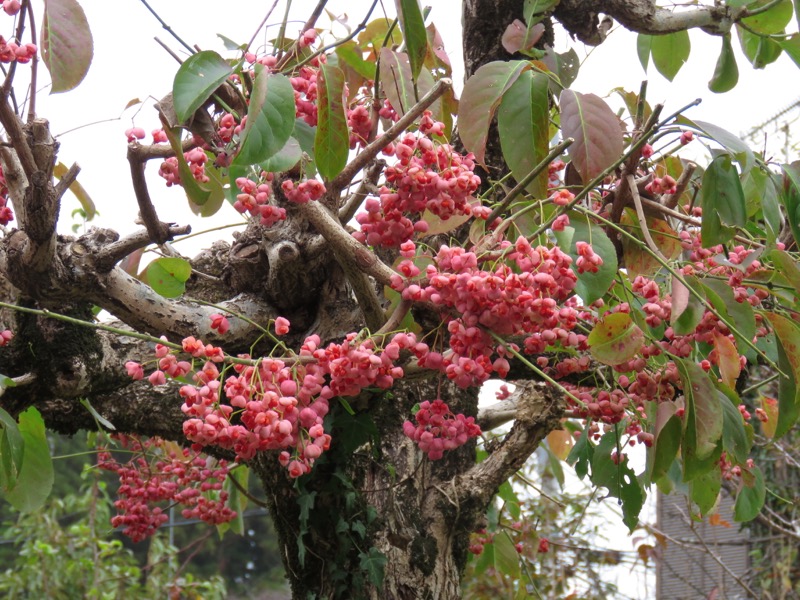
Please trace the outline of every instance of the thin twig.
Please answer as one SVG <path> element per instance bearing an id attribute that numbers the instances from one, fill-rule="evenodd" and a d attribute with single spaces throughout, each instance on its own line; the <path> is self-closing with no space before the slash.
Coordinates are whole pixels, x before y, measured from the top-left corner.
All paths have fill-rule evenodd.
<path id="1" fill-rule="evenodd" d="M 520 194 L 525 191 L 526 187 L 557 157 L 561 155 L 568 147 L 574 143 L 574 138 L 567 138 L 556 145 L 544 159 L 513 188 L 508 193 L 501 204 L 492 211 L 487 219 L 487 223 L 491 224 L 496 218 L 506 210 L 514 199 Z"/>
<path id="2" fill-rule="evenodd" d="M 195 50 L 176 34 L 169 24 L 164 21 L 153 8 L 152 9 L 146 0 L 140 0 L 142 3 L 149 11 L 159 22 L 165 30 L 181 44 L 190 54 L 194 54 Z"/>
<path id="3" fill-rule="evenodd" d="M 38 52 L 33 55 L 31 62 L 31 69 L 30 94 L 28 114 L 28 122 L 31 122 L 36 117 L 36 110 L 35 106 L 36 102 L 37 86 L 38 58 Z M 34 17 L 34 13 L 30 2 L 28 2 L 28 14 L 30 23 L 31 37 L 35 42 L 37 38 Z M 17 41 L 21 44 L 21 39 Z"/>
<path id="4" fill-rule="evenodd" d="M 262 21 L 254 32 L 251 38 L 248 42 L 243 52 L 244 53 L 248 52 L 250 48 L 258 34 L 265 25 L 273 12 L 277 5 L 279 0 L 275 0 Z"/>
<path id="5" fill-rule="evenodd" d="M 139 208 L 141 219 L 147 230 L 151 240 L 158 244 L 162 244 L 170 239 L 168 225 L 160 221 L 150 197 L 145 175 L 145 162 L 139 158 L 136 148 L 136 144 L 129 144 L 127 155 L 130 167 L 132 184 Z"/>
<path id="6" fill-rule="evenodd" d="M 183 60 L 164 42 L 156 36 L 154 39 L 173 59 L 181 65 L 183 64 Z"/>
<path id="7" fill-rule="evenodd" d="M 23 0 L 22 5 L 22 9 L 17 13 L 20 14 L 15 35 L 15 38 L 18 44 L 22 44 L 22 38 L 24 31 L 25 16 L 29 11 L 32 16 L 32 10 L 30 6 L 30 0 Z M 17 65 L 17 61 L 12 61 L 2 87 L 2 95 L 8 95 L 12 85 Z"/>
<path id="8" fill-rule="evenodd" d="M 638 223 L 647 244 L 649 248 L 663 260 L 668 262 L 654 241 L 649 230 L 643 208 L 641 199 L 633 175 L 627 173 L 626 178 L 633 200 L 636 212 Z"/>

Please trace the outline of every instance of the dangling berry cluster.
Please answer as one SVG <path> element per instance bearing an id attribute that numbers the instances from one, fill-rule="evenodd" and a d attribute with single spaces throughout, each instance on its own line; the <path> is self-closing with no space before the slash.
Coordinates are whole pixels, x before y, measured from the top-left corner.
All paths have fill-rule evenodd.
<path id="1" fill-rule="evenodd" d="M 286 209 L 268 203 L 272 195 L 273 173 L 262 173 L 263 183 L 258 184 L 248 178 L 243 177 L 237 178 L 235 182 L 241 193 L 237 195 L 237 199 L 233 207 L 240 213 L 249 212 L 252 216 L 260 218 L 261 224 L 268 227 L 278 222 L 286 219 Z"/>
<path id="2" fill-rule="evenodd" d="M 426 401 L 420 403 L 419 409 L 414 416 L 416 425 L 410 421 L 405 421 L 403 425 L 404 434 L 418 444 L 421 451 L 427 454 L 430 460 L 436 460 L 441 459 L 445 451 L 454 449 L 463 445 L 472 438 L 479 436 L 481 432 L 480 428 L 474 421 L 474 417 L 466 417 L 462 414 L 453 414 L 448 405 L 439 398 L 432 402 Z"/>
<path id="3" fill-rule="evenodd" d="M 475 166 L 473 154 L 464 156 L 456 152 L 450 145 L 435 143 L 430 137 L 444 134 L 444 125 L 433 120 L 430 112 L 426 111 L 421 119 L 418 134 L 407 133 L 393 146 L 393 151 L 398 160 L 396 164 L 385 169 L 386 185 L 380 191 L 380 205 L 373 199 L 367 200 L 366 211 L 355 217 L 362 229 L 353 235 L 363 243 L 374 245 L 397 246 L 410 239 L 414 231 L 427 231 L 427 224 L 417 217 L 426 210 L 444 220 L 456 215 L 472 215 L 484 218 L 489 215 L 473 197 L 480 184 L 480 178 L 472 172 Z"/>
<path id="4" fill-rule="evenodd" d="M 193 178 L 200 183 L 206 183 L 210 180 L 205 171 L 205 167 L 208 157 L 204 150 L 200 148 L 194 148 L 188 152 L 184 153 L 184 157 L 191 171 Z M 168 157 L 161 165 L 159 169 L 159 175 L 166 180 L 168 188 L 174 185 L 181 185 L 178 161 L 176 157 Z"/>
<path id="5" fill-rule="evenodd" d="M 112 527 L 123 527 L 123 533 L 136 542 L 140 541 L 153 534 L 157 528 L 168 520 L 167 514 L 159 504 L 176 503 L 183 506 L 182 514 L 184 518 L 198 519 L 211 524 L 218 524 L 230 521 L 236 516 L 236 512 L 225 506 L 229 494 L 221 489 L 228 474 L 227 462 L 223 460 L 218 462 L 192 453 L 187 449 L 167 451 L 161 438 L 150 438 L 143 442 L 132 436 L 119 436 L 121 446 L 135 454 L 127 463 L 121 464 L 106 449 L 98 454 L 98 466 L 102 469 L 114 472 L 118 475 L 120 483 L 118 492 L 119 498 L 114 504 L 119 513 L 111 519 Z"/>

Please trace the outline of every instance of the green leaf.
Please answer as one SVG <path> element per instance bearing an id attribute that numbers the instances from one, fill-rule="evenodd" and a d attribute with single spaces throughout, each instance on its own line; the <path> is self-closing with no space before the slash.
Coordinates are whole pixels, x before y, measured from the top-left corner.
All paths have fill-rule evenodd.
<path id="1" fill-rule="evenodd" d="M 731 160 L 731 156 L 727 154 L 721 154 L 715 158 L 707 168 L 703 176 L 701 195 L 701 204 L 704 216 L 701 227 L 701 235 L 703 247 L 709 247 L 730 241 L 736 233 L 735 227 L 744 227 L 747 222 L 747 212 L 744 193 L 738 173 Z"/>
<path id="2" fill-rule="evenodd" d="M 493 541 L 494 551 L 494 562 L 496 571 L 501 574 L 509 577 L 513 580 L 517 580 L 520 576 L 519 555 L 511 538 L 507 532 L 503 531 L 494 535 Z"/>
<path id="3" fill-rule="evenodd" d="M 800 269 L 794 259 L 784 250 L 775 249 L 770 252 L 770 257 L 773 261 L 777 273 L 781 274 L 793 287 L 797 296 L 800 297 Z"/>
<path id="4" fill-rule="evenodd" d="M 594 448 L 589 439 L 590 435 L 589 430 L 589 423 L 587 422 L 582 434 L 570 451 L 566 459 L 567 463 L 575 468 L 575 472 L 581 480 L 586 476 L 593 459 Z"/>
<path id="5" fill-rule="evenodd" d="M 637 37 L 637 54 L 640 62 L 645 72 L 647 72 L 652 49 L 653 40 L 654 36 L 647 34 L 643 34 L 639 33 Z"/>
<path id="6" fill-rule="evenodd" d="M 614 366 L 625 362 L 633 358 L 640 352 L 644 338 L 643 332 L 632 320 L 629 314 L 620 312 L 616 313 L 608 313 L 599 320 L 590 333 L 587 340 L 591 354 L 595 359 L 604 364 Z"/>
<path id="7" fill-rule="evenodd" d="M 398 47 L 402 42 L 402 34 L 399 28 L 393 27 L 392 32 L 388 40 L 386 39 L 389 29 L 392 24 L 392 20 L 385 18 L 379 18 L 370 22 L 359 34 L 357 39 L 358 43 L 362 48 L 366 49 L 371 46 L 376 59 L 385 42 L 387 47 Z"/>
<path id="8" fill-rule="evenodd" d="M 743 173 L 748 172 L 755 164 L 755 157 L 752 151 L 747 144 L 738 137 L 726 130 L 714 124 L 702 121 L 692 121 L 688 119 L 682 118 L 678 120 L 682 124 L 686 124 L 697 129 L 713 140 L 720 144 L 734 156 L 739 163 Z"/>
<path id="9" fill-rule="evenodd" d="M 706 298 L 716 310 L 718 314 L 725 315 L 732 321 L 735 327 L 734 334 L 737 346 L 740 350 L 746 348 L 744 352 L 750 361 L 756 359 L 755 352 L 747 346 L 745 340 L 751 340 L 755 337 L 756 327 L 755 314 L 751 305 L 747 301 L 741 302 L 737 301 L 731 288 L 726 281 L 705 278 L 702 285 Z"/>
<path id="10" fill-rule="evenodd" d="M 261 163 L 260 167 L 264 171 L 270 173 L 280 173 L 292 169 L 302 158 L 303 152 L 297 139 L 291 136 L 282 149 L 265 162 Z"/>
<path id="11" fill-rule="evenodd" d="M 762 167 L 750 169 L 743 177 L 742 182 L 748 217 L 758 216 L 760 212 L 768 232 L 774 242 L 780 232 L 783 224 L 783 219 L 780 208 L 777 185 L 772 173 Z"/>
<path id="12" fill-rule="evenodd" d="M 227 504 L 232 510 L 236 511 L 236 516 L 229 524 L 231 530 L 239 535 L 245 534 L 243 514 L 248 504 L 248 497 L 239 490 L 241 489 L 248 489 L 248 483 L 250 471 L 248 467 L 244 464 L 240 464 L 230 471 L 224 483 L 224 489 L 228 494 Z M 240 485 L 238 486 L 234 483 L 234 479 Z"/>
<path id="13" fill-rule="evenodd" d="M 555 232 L 555 236 L 561 248 L 576 260 L 578 256 L 576 248 L 577 241 L 583 241 L 591 244 L 594 252 L 602 258 L 603 262 L 596 273 L 585 272 L 578 274 L 574 262 L 572 266 L 576 272 L 578 280 L 574 291 L 583 301 L 587 305 L 602 297 L 608 290 L 616 277 L 618 266 L 615 248 L 601 227 L 594 223 L 585 215 L 581 213 L 569 212 L 570 226 L 559 232 Z"/>
<path id="14" fill-rule="evenodd" d="M 800 33 L 795 33 L 788 38 L 779 40 L 777 40 L 778 45 L 781 47 L 796 65 L 800 67 Z"/>
<path id="15" fill-rule="evenodd" d="M 505 509 L 507 509 L 511 518 L 516 520 L 520 518 L 520 513 L 521 513 L 519 500 L 510 482 L 507 480 L 502 483 L 498 489 L 497 496 L 503 500 Z"/>
<path id="16" fill-rule="evenodd" d="M 766 493 L 765 483 L 762 471 L 758 466 L 754 466 L 750 471 L 752 475 L 752 481 L 747 484 L 744 483 L 744 477 L 740 488 L 737 495 L 734 507 L 734 519 L 738 522 L 745 522 L 754 519 L 760 512 L 764 504 Z"/>
<path id="17" fill-rule="evenodd" d="M 87 398 L 81 398 L 80 402 L 87 410 L 90 413 L 97 423 L 110 430 L 115 431 L 116 429 L 114 425 L 99 413 L 97 411 L 91 404 Z"/>
<path id="18" fill-rule="evenodd" d="M 280 74 L 271 74 L 261 65 L 257 64 L 246 124 L 241 136 L 240 149 L 233 162 L 237 165 L 252 165 L 262 163 L 280 151 L 285 145 L 295 128 L 295 112 L 294 91 L 288 78 Z"/>
<path id="19" fill-rule="evenodd" d="M 676 415 L 677 407 L 674 402 L 659 402 L 656 408 L 656 416 L 653 445 L 648 450 L 650 481 L 655 482 L 665 476 L 676 457 L 680 444 L 682 423 Z"/>
<path id="20" fill-rule="evenodd" d="M 298 118 L 295 123 L 295 127 L 292 136 L 297 139 L 301 149 L 308 157 L 311 160 L 305 164 L 305 171 L 308 177 L 312 177 L 317 173 L 314 152 L 314 142 L 316 135 L 316 127 L 309 126 L 302 118 Z"/>
<path id="21" fill-rule="evenodd" d="M 483 163 L 485 155 L 486 142 L 491 121 L 504 95 L 523 72 L 531 67 L 529 61 L 495 61 L 483 65 L 466 81 L 459 105 L 459 133 L 464 147 L 475 155 L 477 162 Z"/>
<path id="22" fill-rule="evenodd" d="M 549 13 L 559 4 L 560 0 L 525 0 L 523 7 L 523 14 L 527 25 L 530 27 L 537 22 L 541 21 L 544 16 Z"/>
<path id="23" fill-rule="evenodd" d="M 720 469 L 713 469 L 700 475 L 691 481 L 689 485 L 689 497 L 696 505 L 701 514 L 705 515 L 713 509 L 717 501 L 721 487 L 721 473 Z"/>
<path id="24" fill-rule="evenodd" d="M 764 314 L 775 332 L 779 342 L 778 346 L 779 368 L 790 377 L 779 377 L 778 412 L 778 419 L 775 429 L 775 438 L 780 437 L 786 434 L 792 427 L 800 416 L 800 390 L 798 390 L 797 383 L 800 379 L 800 330 L 794 321 L 774 313 L 766 312 Z"/>
<path id="25" fill-rule="evenodd" d="M 547 75 L 530 70 L 522 73 L 502 98 L 497 114 L 498 129 L 503 156 L 515 179 L 519 182 L 538 164 L 546 157 L 549 151 L 549 79 Z M 528 185 L 527 190 L 535 199 L 542 199 L 548 196 L 548 172 L 545 168 L 542 173 Z"/>
<path id="26" fill-rule="evenodd" d="M 19 415 L 19 431 L 24 441 L 24 454 L 16 486 L 11 490 L 6 490 L 3 495 L 18 511 L 27 513 L 36 511 L 40 509 L 50 494 L 54 479 L 54 474 L 49 444 L 46 436 L 44 422 L 40 414 L 34 407 L 31 407 Z"/>
<path id="27" fill-rule="evenodd" d="M 360 46 L 351 40 L 338 45 L 335 50 L 336 54 L 342 62 L 354 69 L 358 74 L 367 79 L 374 79 L 375 75 L 376 67 L 374 63 L 367 61 L 363 59 L 363 53 Z"/>
<path id="28" fill-rule="evenodd" d="M 387 561 L 386 556 L 381 553 L 377 548 L 371 547 L 368 553 L 362 553 L 359 555 L 360 561 L 360 566 L 361 570 L 366 572 L 368 579 L 373 586 L 378 589 L 382 589 L 384 577 L 384 572 Z"/>
<path id="29" fill-rule="evenodd" d="M 551 81 L 550 89 L 554 94 L 558 94 L 564 88 L 568 88 L 577 77 L 580 67 L 581 61 L 575 49 L 571 47 L 567 52 L 561 53 L 555 53 L 552 48 L 548 48 L 542 61 L 552 73 L 556 74 L 558 78 L 558 83 Z"/>
<path id="30" fill-rule="evenodd" d="M 46 0 L 41 32 L 41 43 L 40 47 L 42 58 L 50 74 L 52 82 L 51 93 L 65 92 L 74 88 L 84 79 L 91 64 L 93 56 L 93 38 L 84 11 L 76 0 Z"/>
<path id="31" fill-rule="evenodd" d="M 395 0 L 397 12 L 404 38 L 411 71 L 412 78 L 415 82 L 421 70 L 428 50 L 428 40 L 423 17 L 418 0 Z"/>
<path id="32" fill-rule="evenodd" d="M 192 269 L 190 263 L 184 259 L 172 257 L 162 257 L 155 260 L 148 265 L 145 271 L 147 282 L 153 290 L 162 296 L 168 298 L 178 297 L 185 292 L 185 283 L 191 275 Z"/>
<path id="33" fill-rule="evenodd" d="M 723 429 L 723 411 L 714 386 L 708 375 L 695 362 L 676 358 L 675 362 L 683 384 L 683 388 L 686 404 L 686 410 L 684 418 L 684 441 L 683 446 L 685 453 L 699 460 L 705 459 L 713 454 L 722 435 Z"/>
<path id="34" fill-rule="evenodd" d="M 730 33 L 722 35 L 722 47 L 716 64 L 715 71 L 708 85 L 709 89 L 715 93 L 723 93 L 729 91 L 735 87 L 738 82 L 739 76 L 738 68 L 732 46 Z"/>
<path id="35" fill-rule="evenodd" d="M 773 39 L 755 34 L 746 30 L 737 24 L 737 32 L 742 50 L 746 57 L 751 63 L 755 69 L 763 69 L 767 65 L 772 63 L 778 59 L 782 51 L 780 44 Z"/>
<path id="36" fill-rule="evenodd" d="M 595 485 L 607 488 L 610 496 L 617 498 L 621 501 L 623 516 L 623 521 L 630 531 L 634 530 L 638 524 L 638 517 L 644 503 L 644 493 L 634 472 L 629 466 L 627 454 L 613 460 L 611 454 L 620 444 L 618 427 L 604 434 L 595 451 L 592 462 L 592 481 Z"/>
<path id="37" fill-rule="evenodd" d="M 768 10 L 751 17 L 742 19 L 742 23 L 752 30 L 757 33 L 768 35 L 782 33 L 791 20 L 793 12 L 792 0 L 782 0 Z M 759 8 L 773 1 L 774 0 L 758 0 L 747 4 L 748 9 L 754 9 Z"/>
<path id="38" fill-rule="evenodd" d="M 9 413 L 0 408 L 0 424 L 2 428 L 0 432 L 0 468 L 0 486 L 5 493 L 16 486 L 24 457 L 24 440 L 17 423 Z"/>
<path id="39" fill-rule="evenodd" d="M 783 164 L 782 168 L 784 175 L 784 184 L 779 193 L 780 200 L 786 210 L 786 216 L 795 239 L 800 239 L 800 165 L 796 162 L 791 164 Z"/>
<path id="40" fill-rule="evenodd" d="M 619 118 L 602 99 L 593 94 L 583 94 L 567 89 L 561 92 L 559 103 L 560 108 L 562 135 L 566 138 L 570 137 L 575 140 L 568 150 L 569 154 L 583 181 L 587 183 L 613 164 L 622 155 L 624 143 Z"/>
<path id="41" fill-rule="evenodd" d="M 169 128 L 162 119 L 163 129 L 178 162 L 179 173 L 181 184 L 191 205 L 202 206 L 207 202 L 211 196 L 211 191 L 202 185 L 195 179 L 183 153 L 180 137 L 182 131 L 177 128 Z"/>
<path id="42" fill-rule="evenodd" d="M 208 198 L 202 205 L 198 205 L 190 200 L 189 203 L 190 208 L 194 214 L 204 217 L 210 217 L 217 213 L 224 202 L 226 196 L 225 191 L 225 178 L 221 169 L 214 166 L 213 162 L 214 158 L 212 153 L 206 152 L 210 159 L 205 166 L 205 173 L 209 181 L 202 185 L 208 192 Z M 238 187 L 234 190 L 238 193 Z"/>
<path id="43" fill-rule="evenodd" d="M 173 103 L 175 112 L 180 123 L 186 123 L 192 116 L 212 95 L 226 80 L 234 72 L 229 64 L 217 52 L 206 50 L 194 54 L 184 61 L 175 76 L 173 83 Z"/>
<path id="44" fill-rule="evenodd" d="M 663 35 L 653 36 L 651 43 L 651 51 L 653 62 L 657 70 L 666 78 L 670 81 L 672 81 L 688 58 L 691 50 L 691 45 L 689 35 L 686 30 L 676 32 Z"/>
<path id="45" fill-rule="evenodd" d="M 339 68 L 324 64 L 320 67 L 320 76 L 317 80 L 318 90 L 317 104 L 318 108 L 318 123 L 315 136 L 314 151 L 317 169 L 326 180 L 330 180 L 337 176 L 344 168 L 347 163 L 349 148 L 349 133 L 343 98 L 344 88 L 344 75 Z"/>
<path id="46" fill-rule="evenodd" d="M 729 459 L 740 465 L 744 465 L 748 459 L 751 447 L 751 443 L 748 437 L 743 417 L 738 408 L 741 401 L 737 393 L 729 387 L 720 384 L 717 393 L 723 412 L 723 432 L 722 437 L 723 447 Z"/>

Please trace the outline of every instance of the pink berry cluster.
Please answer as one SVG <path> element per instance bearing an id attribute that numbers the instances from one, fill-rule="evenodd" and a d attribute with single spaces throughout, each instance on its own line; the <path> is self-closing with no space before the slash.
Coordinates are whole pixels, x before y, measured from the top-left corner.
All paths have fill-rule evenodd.
<path id="1" fill-rule="evenodd" d="M 14 217 L 12 209 L 8 205 L 9 200 L 8 193 L 5 177 L 1 168 L 0 171 L 0 226 L 6 226 Z"/>
<path id="2" fill-rule="evenodd" d="M 128 436 L 118 436 L 122 447 L 133 453 L 133 457 L 126 463 L 120 464 L 107 449 L 98 453 L 98 466 L 102 469 L 115 472 L 119 478 L 118 500 L 114 503 L 119 513 L 111 519 L 112 527 L 123 527 L 123 533 L 136 542 L 140 541 L 151 535 L 168 520 L 167 514 L 159 504 L 174 503 L 183 506 L 182 517 L 189 519 L 198 519 L 211 524 L 218 524 L 231 521 L 237 514 L 225 505 L 229 494 L 221 489 L 229 471 L 225 460 L 217 461 L 191 453 L 188 449 L 168 450 L 160 438 L 150 438 L 144 441 Z"/>
<path id="3" fill-rule="evenodd" d="M 666 175 L 662 178 L 656 177 L 645 186 L 646 191 L 653 194 L 674 194 L 677 190 L 677 183 L 675 179 L 668 175 Z"/>
<path id="4" fill-rule="evenodd" d="M 252 216 L 260 218 L 261 225 L 268 227 L 278 222 L 286 219 L 286 212 L 284 208 L 273 205 L 269 201 L 272 196 L 272 188 L 273 174 L 261 172 L 261 183 L 257 183 L 248 178 L 243 177 L 237 178 L 235 182 L 241 193 L 237 195 L 237 199 L 233 207 L 240 213 L 249 212 Z"/>
<path id="5" fill-rule="evenodd" d="M 28 62 L 36 56 L 37 51 L 37 47 L 34 43 L 20 44 L 13 41 L 6 41 L 4 37 L 0 36 L 0 63 L 10 63 L 15 61 L 23 64 Z"/>
<path id="6" fill-rule="evenodd" d="M 318 68 L 314 68 L 319 64 L 318 59 L 314 59 L 310 65 L 303 66 L 295 76 L 290 79 L 295 95 L 296 116 L 303 119 L 307 124 L 313 127 L 317 125 L 317 82 Z"/>
<path id="7" fill-rule="evenodd" d="M 448 377 L 463 387 L 480 384 L 494 372 L 503 378 L 510 368 L 503 345 L 497 346 L 489 332 L 502 336 L 524 336 L 525 352 L 539 355 L 549 346 L 559 345 L 581 351 L 586 351 L 586 336 L 575 331 L 580 315 L 573 294 L 577 278 L 571 267 L 572 259 L 558 248 L 533 247 L 521 236 L 514 245 L 507 241 L 501 244 L 508 261 L 516 267 L 499 261 L 492 271 L 480 268 L 478 256 L 459 247 L 441 246 L 432 264 L 427 265 L 424 279 L 414 279 L 421 272 L 410 260 L 401 262 L 397 269 L 400 273 L 392 279 L 392 285 L 407 300 L 430 302 L 449 311 L 455 310 L 460 316 L 449 319 L 447 325 L 450 336 L 450 350 L 444 354 L 443 368 Z M 413 254 L 411 243 L 407 242 L 405 253 Z"/>
<path id="8" fill-rule="evenodd" d="M 474 417 L 466 417 L 462 414 L 453 414 L 448 405 L 439 398 L 432 402 L 426 401 L 420 403 L 419 409 L 414 416 L 416 424 L 406 420 L 403 425 L 404 434 L 415 442 L 423 453 L 427 453 L 429 460 L 437 460 L 442 458 L 445 451 L 457 448 L 465 444 L 471 439 L 481 434 L 480 428 L 474 421 Z"/>
<path id="9" fill-rule="evenodd" d="M 4 347 L 10 343 L 14 336 L 11 330 L 6 329 L 4 330 L 0 330 L 0 347 Z"/>
<path id="10" fill-rule="evenodd" d="M 323 197 L 326 191 L 325 185 L 318 180 L 314 179 L 305 180 L 297 184 L 291 180 L 287 179 L 281 183 L 281 188 L 286 196 L 289 200 L 298 204 L 304 204 L 314 200 L 318 200 Z"/>
<path id="11" fill-rule="evenodd" d="M 455 215 L 469 215 L 486 218 L 491 210 L 480 205 L 473 197 L 480 184 L 480 178 L 474 174 L 474 157 L 471 153 L 465 156 L 458 153 L 449 145 L 436 143 L 431 137 L 443 135 L 444 125 L 433 120 L 430 112 L 426 111 L 421 119 L 418 134 L 406 133 L 390 151 L 399 159 L 396 164 L 385 169 L 386 186 L 380 189 L 380 202 L 371 197 L 366 204 L 367 212 L 357 214 L 356 219 L 362 230 L 353 234 L 358 240 L 369 245 L 398 246 L 412 237 L 414 232 L 427 232 L 427 224 L 419 217 L 426 209 L 444 221 Z"/>
<path id="12" fill-rule="evenodd" d="M 201 183 L 205 183 L 210 180 L 205 171 L 205 166 L 209 157 L 202 148 L 198 147 L 184 153 L 184 158 L 188 164 L 194 179 Z M 176 157 L 168 157 L 160 166 L 159 171 L 159 175 L 166 180 L 168 188 L 174 185 L 181 185 L 178 161 Z"/>
<path id="13" fill-rule="evenodd" d="M 390 388 L 396 379 L 403 377 L 403 369 L 398 364 L 402 350 L 415 355 L 420 365 L 439 365 L 442 358 L 416 339 L 413 334 L 400 333 L 393 336 L 381 348 L 374 339 L 359 340 L 353 332 L 343 342 L 322 347 L 320 337 L 313 335 L 307 338 L 297 355 L 284 361 L 276 359 L 261 359 L 250 364 L 236 363 L 233 367 L 235 373 L 222 381 L 217 365 L 225 360 L 222 349 L 190 337 L 183 340 L 182 351 L 195 359 L 206 359 L 205 365 L 192 375 L 195 385 L 183 385 L 179 392 L 184 401 L 181 408 L 188 418 L 184 423 L 184 435 L 198 447 L 213 445 L 234 451 L 239 459 L 248 460 L 261 450 L 280 450 L 279 460 L 293 478 L 310 472 L 314 462 L 330 445 L 331 437 L 323 430 L 323 420 L 329 409 L 329 400 L 335 396 L 355 396 L 366 387 Z M 147 378 L 154 385 L 164 384 L 167 378 L 187 377 L 194 369 L 193 364 L 179 358 L 177 353 L 163 344 L 157 344 L 155 351 L 157 368 Z M 130 360 L 125 366 L 130 376 L 135 379 L 145 378 L 142 364 Z M 289 321 L 279 316 L 274 323 L 277 335 L 288 333 Z M 222 333 L 228 321 L 221 315 L 211 315 L 212 326 Z"/>

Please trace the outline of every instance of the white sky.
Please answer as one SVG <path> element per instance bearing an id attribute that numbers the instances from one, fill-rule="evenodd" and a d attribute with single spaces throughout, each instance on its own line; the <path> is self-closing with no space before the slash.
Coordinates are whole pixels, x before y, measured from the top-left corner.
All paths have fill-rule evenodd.
<path id="1" fill-rule="evenodd" d="M 641 80 L 649 76 L 648 100 L 666 102 L 665 115 L 701 96 L 704 102 L 690 113 L 694 118 L 711 121 L 739 134 L 768 117 L 800 97 L 799 70 L 785 55 L 764 71 L 754 71 L 739 51 L 737 40 L 733 42 L 739 56 L 740 82 L 732 92 L 717 96 L 706 89 L 713 70 L 721 41 L 696 30 L 691 35 L 693 49 L 691 58 L 671 84 L 653 70 L 645 76 L 636 54 L 635 36 L 621 29 L 612 33 L 605 43 L 594 49 L 575 46 L 581 58 L 589 54 L 572 89 L 604 96 L 615 86 L 638 92 Z M 156 35 L 178 52 L 179 46 L 138 0 L 81 0 L 94 35 L 94 62 L 85 81 L 74 91 L 49 97 L 44 89 L 38 99 L 38 114 L 51 120 L 53 133 L 121 115 L 129 99 L 164 96 L 169 90 L 178 64 L 152 40 Z M 137 108 L 126 110 L 121 120 L 84 128 L 62 136 L 60 158 L 67 165 L 76 160 L 83 168 L 79 179 L 92 196 L 102 215 L 95 223 L 127 232 L 135 230 L 136 203 L 130 186 L 124 132 L 133 122 L 148 132 L 159 124 L 151 100 L 135 115 Z M 150 5 L 190 44 L 223 51 L 217 32 L 242 43 L 248 41 L 271 2 L 244 0 L 178 2 L 174 0 L 151 0 Z M 158 175 L 155 160 L 148 168 L 151 191 L 161 220 L 192 223 L 195 231 L 237 220 L 238 215 L 228 206 L 212 220 L 192 218 L 180 189 L 167 189 Z M 439 27 L 460 79 L 460 2 L 456 0 L 435 1 L 429 20 Z M 330 1 L 328 6 L 336 15 L 347 11 L 351 25 L 359 23 L 370 2 L 366 0 Z M 295 0 L 296 29 L 316 2 Z M 69 230 L 69 213 L 78 203 L 68 197 L 62 215 L 61 230 Z M 286 2 L 281 1 L 271 20 L 280 19 Z M 383 5 L 393 14 L 393 2 L 384 0 Z M 555 50 L 567 50 L 565 39 Z M 373 17 L 382 15 L 380 3 Z M 266 40 L 263 32 L 257 40 Z"/>

